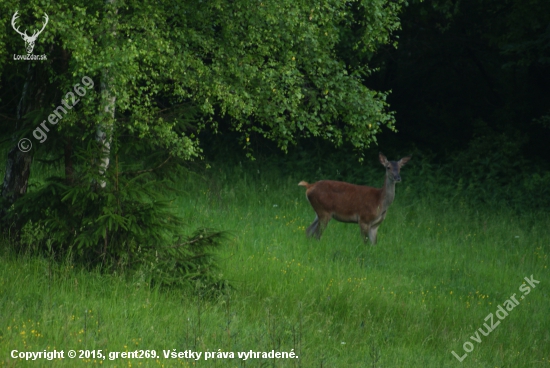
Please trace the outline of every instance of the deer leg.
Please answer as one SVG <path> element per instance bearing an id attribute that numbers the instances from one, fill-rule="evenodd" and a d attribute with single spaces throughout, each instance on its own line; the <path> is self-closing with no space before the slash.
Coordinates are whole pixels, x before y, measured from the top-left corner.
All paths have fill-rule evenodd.
<path id="1" fill-rule="evenodd" d="M 324 216 L 320 216 L 319 219 L 319 225 L 317 231 L 317 239 L 320 239 L 322 234 L 331 218 L 330 214 L 325 214 Z"/>
<path id="2" fill-rule="evenodd" d="M 370 228 L 368 232 L 368 236 L 370 240 L 372 245 L 375 245 L 377 240 L 377 234 L 378 226 L 376 225 Z"/>
<path id="3" fill-rule="evenodd" d="M 311 225 L 306 229 L 306 235 L 309 237 L 315 236 L 314 237 L 319 240 L 321 237 L 322 233 L 330 220 L 330 215 L 326 216 L 320 216 L 317 214 L 315 219 Z"/>
<path id="4" fill-rule="evenodd" d="M 316 215 L 315 219 L 311 225 L 307 228 L 306 233 L 307 236 L 310 237 L 317 233 L 318 232 L 319 224 L 319 217 Z"/>
<path id="5" fill-rule="evenodd" d="M 364 222 L 360 222 L 359 225 L 360 225 L 362 238 L 365 243 L 367 242 L 367 237 L 368 235 L 370 239 L 370 228 L 369 224 Z"/>

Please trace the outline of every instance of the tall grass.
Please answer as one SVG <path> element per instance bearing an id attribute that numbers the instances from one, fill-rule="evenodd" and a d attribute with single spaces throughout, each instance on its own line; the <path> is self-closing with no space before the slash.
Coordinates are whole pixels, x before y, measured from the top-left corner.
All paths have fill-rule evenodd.
<path id="1" fill-rule="evenodd" d="M 104 353 L 154 348 L 160 357 L 163 350 L 217 352 L 262 351 L 294 351 L 299 359 L 213 359 L 196 361 L 189 359 L 65 359 L 54 362 L 57 367 L 99 363 L 110 366 L 298 367 L 537 367 L 550 366 L 550 321 L 548 317 L 550 236 L 548 232 L 549 216 L 543 212 L 519 214 L 508 209 L 474 206 L 460 195 L 433 196 L 407 181 L 406 166 L 403 173 L 404 182 L 397 185 L 396 199 L 378 233 L 378 245 L 363 244 L 358 225 L 331 222 L 319 241 L 305 239 L 304 231 L 315 216 L 297 182 L 311 177 L 278 176 L 275 171 L 249 170 L 238 165 L 230 170 L 213 169 L 207 176 L 182 179 L 181 192 L 172 204 L 188 219 L 189 230 L 199 226 L 227 230 L 231 238 L 219 255 L 223 276 L 234 288 L 214 301 L 197 292 L 154 288 L 141 274 L 107 275 L 73 269 L 70 260 L 61 264 L 4 251 L 0 263 L 0 364 L 7 366 L 51 366 L 46 360 L 27 362 L 10 358 L 10 351 L 102 349 Z M 486 323 L 485 318 L 513 295 L 521 302 L 487 337 L 479 333 L 480 343 L 469 338 Z M 530 276 L 541 282 L 522 300 L 519 286 Z M 475 349 L 460 363 L 450 352 L 464 356 L 463 344 L 469 340 Z M 364 184 L 381 186 L 383 169 L 374 172 Z"/>

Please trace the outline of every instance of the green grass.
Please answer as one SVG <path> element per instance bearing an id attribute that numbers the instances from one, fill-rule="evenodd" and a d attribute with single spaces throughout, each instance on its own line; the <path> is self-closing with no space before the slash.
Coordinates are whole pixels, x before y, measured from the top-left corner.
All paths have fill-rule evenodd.
<path id="1" fill-rule="evenodd" d="M 105 275 L 73 269 L 70 263 L 55 264 L 47 260 L 14 255 L 6 250 L 0 259 L 0 365 L 41 367 L 55 364 L 45 360 L 30 362 L 9 358 L 13 348 L 22 351 L 101 349 L 103 353 L 153 349 L 162 357 L 163 350 L 203 351 L 202 360 L 178 359 L 55 360 L 56 367 L 99 363 L 107 366 L 306 367 L 550 367 L 550 320 L 548 316 L 549 284 L 550 216 L 540 213 L 518 215 L 511 211 L 471 206 L 457 198 L 442 201 L 407 185 L 406 177 L 396 190 L 396 199 L 378 233 L 378 245 L 363 244 L 358 225 L 331 222 L 320 241 L 306 239 L 304 232 L 315 216 L 297 182 L 303 178 L 280 178 L 236 169 L 231 175 L 220 172 L 204 180 L 193 178 L 181 184 L 181 193 L 173 203 L 187 219 L 190 231 L 199 225 L 229 231 L 230 239 L 219 255 L 223 275 L 235 288 L 217 300 L 205 299 L 195 293 L 151 288 L 140 275 Z M 487 337 L 479 333 L 480 344 L 469 338 L 486 323 L 485 318 L 513 295 L 521 302 Z M 237 351 L 289 351 L 293 349 L 300 359 L 237 359 Z M 519 288 L 526 276 L 532 276 L 541 283 L 521 300 Z M 219 352 L 235 352 L 235 359 L 204 359 L 204 352 Z M 464 355 L 463 344 L 469 340 L 475 349 L 460 363 L 450 352 Z M 381 185 L 382 177 L 367 184 Z"/>

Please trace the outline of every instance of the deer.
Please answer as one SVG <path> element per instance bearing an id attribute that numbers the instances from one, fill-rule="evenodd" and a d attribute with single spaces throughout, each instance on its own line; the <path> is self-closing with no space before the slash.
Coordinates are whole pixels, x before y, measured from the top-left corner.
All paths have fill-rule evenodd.
<path id="1" fill-rule="evenodd" d="M 42 29 L 39 31 L 35 31 L 30 37 L 27 33 L 27 29 L 23 32 L 19 31 L 19 26 L 16 27 L 16 21 L 19 17 L 18 15 L 18 11 L 16 11 L 13 16 L 11 22 L 12 27 L 17 33 L 21 35 L 25 43 L 25 47 L 28 54 L 31 54 L 33 51 L 37 37 L 42 33 L 48 23 L 49 19 L 48 15 L 44 12 L 44 23 Z"/>
<path id="2" fill-rule="evenodd" d="M 379 156 L 380 163 L 387 169 L 383 188 L 357 185 L 345 182 L 328 180 L 323 180 L 310 184 L 303 180 L 298 185 L 306 188 L 306 197 L 316 213 L 315 221 L 306 229 L 306 235 L 320 240 L 322 234 L 328 223 L 332 218 L 340 222 L 359 224 L 363 241 L 367 243 L 367 235 L 372 245 L 376 245 L 378 228 L 385 219 L 388 209 L 395 198 L 395 183 L 401 182 L 400 169 L 410 160 L 411 156 L 404 157 L 397 161 L 389 161 L 380 151 Z"/>

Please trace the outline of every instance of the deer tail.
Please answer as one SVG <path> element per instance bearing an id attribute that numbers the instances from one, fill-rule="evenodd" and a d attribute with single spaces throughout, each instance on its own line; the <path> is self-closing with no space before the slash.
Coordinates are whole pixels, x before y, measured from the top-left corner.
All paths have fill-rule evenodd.
<path id="1" fill-rule="evenodd" d="M 303 186 L 307 188 L 311 185 L 305 181 L 301 181 L 297 184 L 300 186 Z"/>

